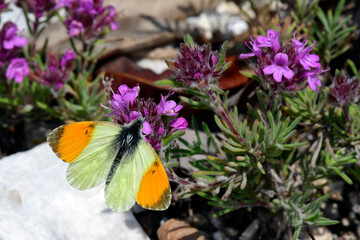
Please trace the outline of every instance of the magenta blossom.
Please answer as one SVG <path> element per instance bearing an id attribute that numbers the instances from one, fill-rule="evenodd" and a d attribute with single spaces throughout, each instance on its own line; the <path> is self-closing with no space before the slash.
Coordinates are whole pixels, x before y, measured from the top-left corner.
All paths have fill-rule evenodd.
<path id="1" fill-rule="evenodd" d="M 7 9 L 8 5 L 8 3 L 5 3 L 5 0 L 0 0 L 0 12 L 6 9 Z"/>
<path id="2" fill-rule="evenodd" d="M 170 126 L 176 129 L 183 130 L 187 129 L 188 123 L 185 118 L 181 117 L 176 119 L 175 119 L 171 122 Z"/>
<path id="3" fill-rule="evenodd" d="M 307 41 L 302 41 L 301 38 L 296 39 L 294 34 L 291 45 L 281 46 L 279 40 L 279 33 L 272 29 L 267 32 L 267 36 L 260 36 L 256 38 L 252 37 L 250 43 L 245 43 L 250 49 L 252 53 L 245 54 L 241 54 L 239 58 L 257 57 L 257 62 L 255 71 L 257 75 L 259 75 L 262 82 L 266 88 L 274 92 L 282 91 L 289 92 L 294 92 L 303 89 L 307 83 L 310 88 L 315 91 L 319 91 L 318 89 L 321 85 L 320 77 L 322 73 L 329 70 L 321 70 L 320 59 L 318 55 L 312 54 L 310 53 L 315 46 L 315 43 L 307 47 Z"/>
<path id="4" fill-rule="evenodd" d="M 47 60 L 45 69 L 41 69 L 38 65 L 35 69 L 35 74 L 33 77 L 39 80 L 43 85 L 51 87 L 57 90 L 61 89 L 68 80 L 75 66 L 75 61 L 76 56 L 74 52 L 69 48 L 62 57 L 61 59 L 53 53 L 49 53 L 47 56 Z"/>
<path id="5" fill-rule="evenodd" d="M 274 63 L 273 63 L 269 66 L 265 67 L 263 70 L 265 74 L 273 74 L 275 81 L 280 82 L 281 82 L 283 75 L 286 79 L 290 79 L 294 76 L 294 72 L 293 71 L 289 69 L 288 64 L 289 64 L 287 55 L 283 53 L 277 53 L 274 59 Z"/>
<path id="6" fill-rule="evenodd" d="M 279 33 L 272 29 L 271 29 L 267 31 L 267 37 L 260 35 L 256 40 L 258 48 L 259 47 L 270 47 L 274 49 L 274 51 L 278 51 L 280 47 L 279 37 Z"/>
<path id="7" fill-rule="evenodd" d="M 69 31 L 70 36 L 80 38 L 88 42 L 93 41 L 103 36 L 107 27 L 113 31 L 117 29 L 118 25 L 116 18 L 117 18 L 117 14 L 115 8 L 112 6 L 102 6 L 104 1 L 100 0 L 59 0 L 55 8 L 56 9 L 64 7 L 66 11 L 66 18 L 64 22 Z"/>
<path id="8" fill-rule="evenodd" d="M 178 114 L 176 113 L 182 109 L 182 105 L 177 105 L 176 102 L 172 100 L 166 101 L 167 99 L 170 95 L 165 96 L 165 97 L 161 95 L 161 99 L 157 107 L 157 112 L 159 115 L 164 114 L 170 116 L 174 116 Z"/>
<path id="9" fill-rule="evenodd" d="M 153 99 L 144 99 L 139 97 L 140 88 L 137 86 L 130 88 L 124 84 L 119 87 L 117 92 L 113 93 L 113 97 L 109 102 L 112 107 L 104 107 L 112 111 L 109 115 L 113 117 L 114 122 L 122 125 L 141 118 L 143 120 L 142 133 L 144 134 L 144 138 L 151 144 L 154 149 L 160 150 L 162 138 L 163 139 L 179 130 L 183 130 L 187 128 L 187 121 L 183 118 L 177 118 L 179 110 L 183 107 L 181 105 L 177 105 L 175 101 L 166 99 L 173 94 L 169 93 L 166 97 L 162 96 L 159 104 L 155 103 Z"/>
<path id="10" fill-rule="evenodd" d="M 342 107 L 346 105 L 351 103 L 355 103 L 359 100 L 360 96 L 359 92 L 360 86 L 360 80 L 356 77 L 352 77 L 348 76 L 345 72 L 342 72 L 337 74 L 333 82 L 329 87 L 329 97 L 332 102 L 337 104 L 341 106 Z"/>
<path id="11" fill-rule="evenodd" d="M 16 5 L 20 7 L 23 7 L 22 4 L 25 4 L 26 7 L 28 12 L 35 14 L 35 17 L 39 18 L 43 16 L 49 14 L 47 13 L 54 9 L 57 0 L 16 0 Z"/>
<path id="12" fill-rule="evenodd" d="M 222 73 L 224 68 L 224 64 L 221 66 L 217 66 L 220 59 L 220 54 L 216 51 L 212 51 L 210 45 L 206 45 L 200 46 L 196 44 L 193 46 L 181 44 L 178 52 L 177 57 L 174 61 L 169 61 L 167 62 L 175 77 L 177 81 L 182 82 L 186 85 L 191 87 L 202 88 L 206 88 L 212 84 L 216 84 Z"/>
<path id="13" fill-rule="evenodd" d="M 81 22 L 79 22 L 75 20 L 71 21 L 71 22 L 69 26 L 69 32 L 70 36 L 74 37 L 79 36 L 84 34 L 85 30 Z"/>
<path id="14" fill-rule="evenodd" d="M 6 77 L 9 79 L 13 79 L 17 82 L 22 82 L 24 77 L 25 76 L 29 74 L 29 67 L 27 62 L 25 58 L 14 58 L 12 59 L 11 59 L 10 63 L 6 71 Z"/>
<path id="15" fill-rule="evenodd" d="M 13 58 L 16 58 L 19 54 L 21 50 L 27 43 L 27 39 L 20 37 L 17 32 L 18 30 L 17 25 L 12 22 L 6 22 L 2 27 L 0 31 L 0 61 L 1 65 L 2 65 L 8 62 Z"/>

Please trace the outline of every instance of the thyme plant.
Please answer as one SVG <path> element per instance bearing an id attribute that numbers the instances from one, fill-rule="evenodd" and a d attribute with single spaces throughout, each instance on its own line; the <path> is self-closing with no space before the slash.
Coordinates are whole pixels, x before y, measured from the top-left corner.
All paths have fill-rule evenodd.
<path id="1" fill-rule="evenodd" d="M 339 177 L 349 184 L 353 182 L 351 175 L 359 162 L 360 124 L 359 118 L 360 108 L 356 103 L 359 98 L 359 80 L 340 73 L 330 87 L 325 86 L 323 73 L 330 69 L 321 69 L 320 57 L 312 52 L 316 44 L 309 45 L 306 40 L 294 36 L 291 43 L 281 43 L 277 30 L 269 29 L 266 36 L 253 37 L 247 45 L 252 52 L 239 56 L 250 60 L 256 74 L 241 73 L 258 81 L 259 85 L 256 90 L 257 103 L 252 105 L 248 104 L 248 113 L 242 118 L 236 106 L 228 106 L 228 93 L 218 88 L 218 81 L 222 73 L 231 65 L 225 62 L 226 42 L 219 52 L 211 50 L 210 45 L 198 46 L 188 34 L 181 45 L 176 59 L 167 63 L 173 71 L 173 78 L 159 81 L 155 84 L 169 86 L 180 89 L 188 95 L 180 97 L 182 101 L 193 108 L 212 109 L 219 133 L 212 133 L 205 122 L 200 129 L 194 118 L 192 124 L 196 138 L 192 143 L 180 138 L 183 148 L 167 148 L 167 160 L 180 160 L 184 158 L 199 159 L 190 161 L 191 165 L 197 169 L 187 179 L 179 178 L 173 170 L 169 174 L 170 178 L 182 186 L 179 196 L 186 197 L 196 194 L 207 199 L 210 205 L 218 207 L 219 211 L 214 216 L 219 216 L 241 208 L 265 208 L 285 221 L 280 226 L 279 233 L 290 227 L 293 231 L 293 238 L 298 239 L 301 229 L 306 229 L 311 234 L 309 227 L 336 224 L 338 221 L 325 218 L 319 204 L 328 199 L 330 195 L 323 192 L 317 181 L 325 178 L 325 185 L 329 184 L 333 178 Z M 208 138 L 204 142 L 198 133 L 203 130 Z"/>

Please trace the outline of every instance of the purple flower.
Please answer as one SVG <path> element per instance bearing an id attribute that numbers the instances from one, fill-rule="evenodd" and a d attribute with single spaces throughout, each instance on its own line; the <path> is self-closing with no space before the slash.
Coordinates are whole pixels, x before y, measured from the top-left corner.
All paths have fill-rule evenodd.
<path id="1" fill-rule="evenodd" d="M 74 52 L 69 48 L 65 53 L 61 59 L 53 53 L 48 53 L 46 65 L 45 69 L 41 69 L 38 65 L 35 69 L 35 74 L 33 77 L 38 79 L 42 83 L 46 86 L 52 87 L 58 90 L 62 88 L 69 78 L 71 73 L 75 67 L 74 60 L 76 56 Z"/>
<path id="2" fill-rule="evenodd" d="M 178 52 L 177 57 L 174 61 L 167 62 L 170 68 L 174 74 L 177 81 L 183 82 L 185 84 L 191 87 L 195 87 L 200 88 L 207 87 L 211 84 L 216 84 L 223 70 L 224 65 L 217 68 L 217 65 L 220 58 L 220 54 L 216 51 L 211 51 L 210 45 L 200 46 L 196 44 L 192 47 L 184 44 L 181 44 Z"/>
<path id="3" fill-rule="evenodd" d="M 122 84 L 118 89 L 118 94 L 113 94 L 113 100 L 110 101 L 110 103 L 114 109 L 118 109 L 119 110 L 124 111 L 134 104 L 137 99 L 139 90 L 137 86 L 130 88 L 125 84 Z"/>
<path id="4" fill-rule="evenodd" d="M 72 50 L 70 47 L 64 54 L 61 60 L 60 64 L 60 68 L 63 70 L 67 70 L 71 68 L 72 70 L 73 66 L 73 61 L 76 57 L 76 55 Z"/>
<path id="5" fill-rule="evenodd" d="M 22 4 L 25 4 L 26 7 L 28 12 L 35 14 L 36 17 L 39 18 L 46 14 L 52 10 L 53 10 L 56 4 L 56 0 L 16 0 L 16 5 L 20 7 L 23 7 Z"/>
<path id="6" fill-rule="evenodd" d="M 27 39 L 21 37 L 17 35 L 17 31 L 18 29 L 16 25 L 12 22 L 6 22 L 3 26 L 0 32 L 0 61 L 3 65 L 4 64 L 8 62 L 13 58 L 14 58 L 18 56 L 20 52 L 22 47 L 27 44 Z"/>
<path id="7" fill-rule="evenodd" d="M 307 78 L 309 86 L 312 90 L 320 92 L 319 91 L 318 87 L 322 86 L 321 85 L 321 82 L 318 77 L 322 72 L 320 68 L 316 69 L 312 71 L 306 72 L 305 71 L 304 76 Z"/>
<path id="8" fill-rule="evenodd" d="M 6 9 L 7 9 L 8 5 L 8 3 L 5 3 L 5 0 L 0 0 L 0 12 Z"/>
<path id="9" fill-rule="evenodd" d="M 133 121 L 142 117 L 143 121 L 142 132 L 145 136 L 144 137 L 151 145 L 155 150 L 160 150 L 162 139 L 170 135 L 179 130 L 183 130 L 187 128 L 187 122 L 183 117 L 177 118 L 178 113 L 182 106 L 176 104 L 174 101 L 166 99 L 173 93 L 169 93 L 166 97 L 162 96 L 159 104 L 155 103 L 153 99 L 144 99 L 139 97 L 140 88 L 137 86 L 130 88 L 124 84 L 119 87 L 116 93 L 113 93 L 113 97 L 109 102 L 111 107 L 102 106 L 112 111 L 109 115 L 113 117 L 114 122 L 122 125 Z"/>
<path id="10" fill-rule="evenodd" d="M 360 80 L 356 77 L 350 77 L 344 72 L 340 72 L 342 73 L 337 74 L 333 82 L 329 87 L 329 97 L 332 102 L 336 103 L 342 107 L 343 106 L 352 103 L 356 103 L 359 99 L 360 95 L 359 94 Z"/>
<path id="11" fill-rule="evenodd" d="M 263 55 L 263 51 L 258 45 L 257 41 L 251 35 L 251 41 L 249 42 L 245 42 L 245 44 L 248 48 L 252 50 L 252 52 L 247 54 L 240 54 L 240 56 L 239 57 L 243 59 L 255 56 L 260 57 Z"/>
<path id="12" fill-rule="evenodd" d="M 21 37 L 17 35 L 18 28 L 17 28 L 16 24 L 15 24 L 11 22 L 7 22 L 4 26 L 1 32 L 0 37 L 3 49 L 10 50 L 16 47 L 21 48 L 27 44 L 28 42 L 29 41 L 25 38 Z"/>
<path id="13" fill-rule="evenodd" d="M 245 54 L 241 54 L 239 58 L 257 57 L 257 62 L 255 71 L 257 75 L 259 75 L 265 88 L 266 88 L 273 92 L 283 91 L 288 92 L 292 92 L 300 90 L 306 86 L 306 81 L 312 90 L 317 91 L 321 84 L 319 77 L 325 71 L 321 69 L 320 60 L 319 56 L 310 53 L 315 45 L 315 43 L 307 47 L 307 41 L 302 41 L 301 38 L 297 39 L 295 37 L 295 32 L 291 45 L 281 46 L 279 40 L 279 33 L 271 29 L 267 32 L 267 37 L 263 36 L 260 36 L 256 39 L 252 37 L 250 43 L 245 43 L 250 49 L 252 53 Z"/>
<path id="14" fill-rule="evenodd" d="M 17 82 L 22 82 L 24 77 L 25 76 L 29 74 L 29 67 L 27 62 L 25 58 L 13 58 L 10 62 L 10 63 L 6 71 L 6 77 L 9 79 L 13 79 Z"/>
<path id="15" fill-rule="evenodd" d="M 265 74 L 273 74 L 275 81 L 280 82 L 281 82 L 283 76 L 288 79 L 290 79 L 294 76 L 294 72 L 293 71 L 289 69 L 288 64 L 289 64 L 287 55 L 283 53 L 279 53 L 277 54 L 276 54 L 274 63 L 273 63 L 269 66 L 265 67 L 263 70 Z"/>
<path id="16" fill-rule="evenodd" d="M 112 31 L 117 30 L 118 24 L 116 20 L 117 16 L 116 9 L 112 6 L 107 6 L 103 7 L 103 0 L 59 0 L 55 8 L 56 9 L 64 7 L 66 11 L 66 18 L 64 22 L 69 31 L 70 36 L 75 37 L 79 37 L 89 42 L 93 41 L 101 37 L 105 34 L 105 30 L 108 26 Z"/>
<path id="17" fill-rule="evenodd" d="M 270 47 L 274 49 L 274 51 L 278 51 L 280 47 L 279 37 L 279 33 L 272 29 L 271 29 L 267 31 L 267 37 L 261 35 L 256 39 L 258 48 L 259 47 Z"/>
<path id="18" fill-rule="evenodd" d="M 183 117 L 179 117 L 181 118 L 178 118 L 172 121 L 170 125 L 173 128 L 179 130 L 183 130 L 187 129 L 188 123 Z"/>
<path id="19" fill-rule="evenodd" d="M 170 96 L 168 95 L 165 97 L 161 95 L 161 99 L 160 102 L 157 107 L 157 112 L 159 115 L 164 114 L 170 116 L 174 116 L 178 114 L 176 113 L 182 109 L 182 105 L 177 105 L 175 101 L 171 100 L 167 101 L 165 100 Z"/>
<path id="20" fill-rule="evenodd" d="M 70 36 L 74 37 L 79 36 L 84 34 L 85 30 L 81 22 L 79 22 L 75 20 L 71 21 L 71 22 L 69 26 L 69 32 Z"/>

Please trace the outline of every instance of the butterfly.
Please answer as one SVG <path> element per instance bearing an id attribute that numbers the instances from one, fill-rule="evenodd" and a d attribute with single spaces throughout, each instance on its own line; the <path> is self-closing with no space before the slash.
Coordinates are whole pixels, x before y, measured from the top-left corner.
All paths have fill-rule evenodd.
<path id="1" fill-rule="evenodd" d="M 136 203 L 144 208 L 154 210 L 165 210 L 169 207 L 171 200 L 171 191 L 165 170 L 159 157 L 152 147 L 141 135 L 141 129 L 143 120 L 139 119 L 127 125 L 120 125 L 112 122 L 96 121 L 89 121 L 72 123 L 58 127 L 49 134 L 47 140 L 51 148 L 56 155 L 65 162 L 69 164 L 66 173 L 67 180 L 71 186 L 77 189 L 82 190 L 93 188 L 105 182 L 105 196 L 106 204 L 112 209 L 116 211 L 123 212 L 128 210 Z"/>

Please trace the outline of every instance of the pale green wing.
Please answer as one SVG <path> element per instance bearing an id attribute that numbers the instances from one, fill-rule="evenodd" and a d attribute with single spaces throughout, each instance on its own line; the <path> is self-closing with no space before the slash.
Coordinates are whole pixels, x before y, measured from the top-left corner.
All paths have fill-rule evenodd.
<path id="1" fill-rule="evenodd" d="M 119 164 L 112 174 L 111 172 L 112 177 L 109 183 L 106 184 L 105 191 L 105 197 L 107 205 L 112 209 L 116 211 L 123 212 L 129 210 L 133 206 L 135 202 L 134 193 L 134 178 L 133 176 L 134 172 L 133 163 L 135 159 L 135 154 L 130 154 L 127 152 L 125 152 L 121 159 Z"/>

